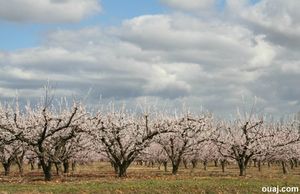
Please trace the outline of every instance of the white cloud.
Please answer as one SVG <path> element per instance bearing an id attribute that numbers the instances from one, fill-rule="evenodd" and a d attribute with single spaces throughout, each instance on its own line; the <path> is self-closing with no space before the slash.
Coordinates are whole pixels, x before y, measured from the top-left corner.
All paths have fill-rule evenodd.
<path id="1" fill-rule="evenodd" d="M 300 30 L 300 15 L 299 11 L 300 7 L 300 2 L 293 0 L 284 0 L 286 1 L 278 0 L 263 0 L 253 6 L 243 8 L 245 12 L 241 11 L 241 15 L 251 21 L 263 26 L 273 28 L 279 31 L 284 31 L 289 29 L 294 28 L 294 30 Z"/>
<path id="2" fill-rule="evenodd" d="M 272 65 L 273 60 L 276 55 L 276 51 L 277 51 L 276 47 L 270 43 L 265 41 L 265 36 L 259 36 L 255 38 L 256 45 L 254 48 L 253 54 L 254 56 L 252 60 L 250 62 L 250 68 L 260 67 Z"/>
<path id="3" fill-rule="evenodd" d="M 267 66 L 271 64 L 273 59 L 276 55 L 276 48 L 270 43 L 266 41 L 264 36 L 260 35 L 256 35 L 248 29 L 238 24 L 227 23 L 219 21 L 209 22 L 201 19 L 180 14 L 172 15 L 153 15 L 141 16 L 124 22 L 122 28 L 117 35 L 123 40 L 128 41 L 146 50 L 152 50 L 161 51 L 162 54 L 166 53 L 167 60 L 174 62 L 195 63 L 202 66 L 205 69 L 211 70 L 225 66 L 227 67 L 247 69 L 248 68 L 259 68 Z"/>
<path id="4" fill-rule="evenodd" d="M 288 63 L 283 63 L 281 66 L 281 68 L 282 72 L 290 74 L 300 74 L 300 62 L 298 61 L 291 61 Z"/>
<path id="5" fill-rule="evenodd" d="M 50 0 L 8 0 L 0 0 L 0 19 L 9 21 L 20 22 L 67 22 L 77 22 L 81 20 L 85 17 L 101 10 L 101 6 L 97 0 Z"/>
<path id="6" fill-rule="evenodd" d="M 205 19 L 196 14 L 176 13 L 156 15 L 144 15 L 126 20 L 121 25 L 110 28 L 91 27 L 78 30 L 59 30 L 50 32 L 39 47 L 4 53 L 0 53 L 0 62 L 1 90 L 13 95 L 14 89 L 23 89 L 28 92 L 37 88 L 48 78 L 58 84 L 60 92 L 65 90 L 69 93 L 83 94 L 92 86 L 92 98 L 97 99 L 101 93 L 105 99 L 112 97 L 129 101 L 138 100 L 146 96 L 157 97 L 162 102 L 176 103 L 185 101 L 196 109 L 200 109 L 199 104 L 212 111 L 225 114 L 234 110 L 240 101 L 242 95 L 249 97 L 258 96 L 264 104 L 266 111 L 279 114 L 298 111 L 300 91 L 298 86 L 300 73 L 299 64 L 299 50 L 296 46 L 300 39 L 299 35 L 289 33 L 294 26 L 297 31 L 296 16 L 288 11 L 282 11 L 283 17 L 287 12 L 292 21 L 279 32 L 279 27 L 269 21 L 269 25 L 261 23 L 271 19 L 272 14 L 266 18 L 262 12 L 274 13 L 269 5 L 262 3 L 272 1 L 266 0 L 254 5 L 235 0 L 228 0 L 228 8 L 234 10 L 223 18 Z M 279 4 L 279 0 L 273 0 L 285 10 L 290 10 L 284 7 L 292 4 Z M 250 14 L 257 14 L 254 20 Z M 236 7 L 242 8 L 241 13 Z"/>
<path id="7" fill-rule="evenodd" d="M 215 4 L 216 0 L 159 0 L 163 3 L 171 7 L 182 10 L 191 11 L 201 11 L 212 8 Z"/>
<path id="8" fill-rule="evenodd" d="M 250 28 L 256 33 L 264 34 L 268 40 L 278 45 L 295 49 L 298 49 L 300 45 L 300 1 L 292 0 L 262 0 L 255 4 L 251 5 L 245 0 L 227 0 L 229 14 L 234 15 L 235 19 L 244 25 L 246 25 Z"/>

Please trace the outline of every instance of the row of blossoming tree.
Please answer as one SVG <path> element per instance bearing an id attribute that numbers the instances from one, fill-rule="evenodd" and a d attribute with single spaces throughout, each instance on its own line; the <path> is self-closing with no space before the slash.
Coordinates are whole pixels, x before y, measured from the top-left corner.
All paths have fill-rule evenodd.
<path id="1" fill-rule="evenodd" d="M 248 165 L 252 162 L 260 168 L 261 163 L 279 163 L 283 167 L 283 172 L 287 173 L 287 165 L 291 165 L 292 169 L 298 165 L 300 157 L 300 134 L 299 123 L 297 119 L 291 118 L 280 122 L 262 115 L 258 116 L 252 111 L 248 114 L 238 114 L 231 120 L 216 119 L 212 114 L 208 113 L 193 114 L 188 111 L 176 112 L 172 113 L 154 110 L 131 110 L 123 106 L 116 107 L 112 104 L 94 110 L 86 108 L 84 104 L 74 101 L 70 105 L 66 99 L 54 100 L 47 92 L 41 103 L 34 105 L 28 104 L 22 108 L 16 103 L 1 103 L 0 108 L 0 161 L 3 167 L 5 176 L 9 174 L 12 163 L 17 164 L 21 176 L 23 172 L 23 165 L 26 161 L 34 168 L 35 163 L 39 163 L 46 181 L 52 180 L 52 168 L 56 167 L 57 173 L 63 172 L 68 174 L 70 166 L 74 167 L 77 162 L 89 162 L 103 160 L 110 162 L 118 177 L 126 176 L 127 169 L 133 162 L 163 165 L 166 169 L 169 162 L 172 167 L 172 174 L 176 175 L 181 163 L 186 167 L 191 164 L 194 169 L 200 161 L 206 167 L 208 162 L 214 162 L 221 165 L 224 172 L 227 163 L 236 163 L 240 171 L 239 176 L 245 176 Z"/>

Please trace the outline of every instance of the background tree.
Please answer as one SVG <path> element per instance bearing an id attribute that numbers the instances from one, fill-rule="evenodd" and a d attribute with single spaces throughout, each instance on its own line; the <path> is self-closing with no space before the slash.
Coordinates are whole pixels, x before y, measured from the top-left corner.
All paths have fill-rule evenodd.
<path id="1" fill-rule="evenodd" d="M 165 132 L 165 130 L 161 130 L 153 127 L 153 118 L 147 114 L 140 115 L 129 111 L 122 107 L 116 110 L 113 106 L 107 111 L 101 111 L 107 113 L 98 113 L 91 121 L 91 127 L 93 135 L 95 138 L 96 142 L 99 146 L 99 151 L 105 153 L 114 167 L 118 177 L 122 177 L 126 176 L 127 169 L 130 165 L 145 149 L 145 148 L 149 147 L 154 137 L 159 134 Z"/>
<path id="2" fill-rule="evenodd" d="M 56 106 L 53 102 L 54 97 L 50 95 L 51 89 L 47 86 L 45 89 L 45 94 L 43 100 L 37 105 L 33 107 L 28 104 L 22 113 L 17 106 L 14 110 L 10 109 L 5 109 L 5 117 L 0 120 L 0 127 L 12 136 L 12 141 L 20 141 L 27 144 L 37 156 L 42 167 L 45 179 L 47 181 L 51 180 L 51 169 L 53 164 L 60 162 L 59 154 L 61 154 L 61 150 L 64 145 L 78 134 L 81 130 L 80 126 L 82 122 L 82 117 L 86 114 L 82 104 L 74 102 L 71 108 L 66 102 L 64 107 L 62 103 Z"/>
<path id="3" fill-rule="evenodd" d="M 212 140 L 218 148 L 219 152 L 223 157 L 232 159 L 236 161 L 238 165 L 240 173 L 239 172 L 240 177 L 245 175 L 248 164 L 253 157 L 262 153 L 262 149 L 264 140 L 270 136 L 266 129 L 265 129 L 263 125 L 264 121 L 264 117 L 259 117 L 251 111 L 251 113 L 242 115 L 238 113 L 237 118 L 233 121 L 223 122 L 223 127 L 218 130 Z"/>
<path id="4" fill-rule="evenodd" d="M 196 116 L 189 113 L 183 114 L 179 116 L 175 115 L 174 117 L 170 117 L 164 120 L 162 124 L 156 126 L 156 127 L 170 132 L 168 133 L 160 135 L 157 141 L 162 147 L 169 158 L 172 164 L 172 174 L 175 175 L 177 174 L 179 166 L 183 158 L 188 155 L 194 152 L 198 145 L 201 143 L 209 140 L 209 137 L 213 129 L 211 123 L 212 125 L 212 115 L 204 114 Z"/>

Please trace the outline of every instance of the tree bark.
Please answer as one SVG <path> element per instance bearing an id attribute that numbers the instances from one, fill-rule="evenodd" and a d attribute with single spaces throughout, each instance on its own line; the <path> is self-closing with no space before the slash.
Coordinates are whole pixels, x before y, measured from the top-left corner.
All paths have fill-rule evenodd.
<path id="1" fill-rule="evenodd" d="M 257 167 L 257 160 L 255 158 L 253 161 L 254 165 L 252 166 Z"/>
<path id="2" fill-rule="evenodd" d="M 242 159 L 241 159 L 238 161 L 239 173 L 240 171 L 239 176 L 245 176 L 246 174 L 246 167 Z"/>
<path id="3" fill-rule="evenodd" d="M 52 177 L 51 171 L 52 165 L 52 163 L 51 162 L 47 162 L 47 163 L 42 159 L 40 159 L 40 163 L 43 170 L 44 176 L 45 181 L 51 181 Z"/>
<path id="4" fill-rule="evenodd" d="M 2 162 L 2 163 L 4 170 L 4 176 L 8 176 L 10 173 L 11 162 Z"/>
<path id="5" fill-rule="evenodd" d="M 281 161 L 282 168 L 283 172 L 283 174 L 287 174 L 288 173 L 285 161 Z"/>
<path id="6" fill-rule="evenodd" d="M 198 161 L 195 159 L 194 158 L 191 162 L 192 164 L 192 168 L 195 169 L 197 167 Z"/>
<path id="7" fill-rule="evenodd" d="M 56 171 L 56 175 L 61 176 L 62 176 L 62 173 L 61 162 L 56 162 L 55 165 Z"/>
<path id="8" fill-rule="evenodd" d="M 294 164 L 293 160 L 290 160 L 290 164 L 292 171 L 294 168 Z"/>
<path id="9" fill-rule="evenodd" d="M 226 160 L 221 160 L 220 162 L 221 164 L 223 174 L 225 172 L 225 168 Z"/>
<path id="10" fill-rule="evenodd" d="M 127 175 L 127 170 L 131 163 L 133 162 L 134 158 L 126 160 L 122 162 L 119 162 L 121 161 L 115 163 L 116 167 L 117 167 L 117 171 L 116 174 L 119 178 L 126 177 Z"/>
<path id="11" fill-rule="evenodd" d="M 112 166 L 114 169 L 115 174 L 118 174 L 119 170 L 118 165 L 116 163 L 112 162 Z"/>
<path id="12" fill-rule="evenodd" d="M 70 164 L 69 166 L 69 161 L 64 161 L 63 164 L 64 169 L 64 173 L 69 173 L 69 168 Z"/>
<path id="13" fill-rule="evenodd" d="M 72 173 L 74 173 L 76 169 L 76 161 L 73 161 L 71 167 Z"/>
<path id="14" fill-rule="evenodd" d="M 218 159 L 214 160 L 214 163 L 215 167 L 218 167 L 218 160 L 216 160 Z"/>
<path id="15" fill-rule="evenodd" d="M 258 166 L 258 171 L 261 172 L 261 160 L 258 160 L 257 164 Z"/>
<path id="16" fill-rule="evenodd" d="M 183 160 L 184 168 L 187 169 L 188 167 L 187 162 L 188 164 L 187 160 Z"/>
<path id="17" fill-rule="evenodd" d="M 175 175 L 178 173 L 179 166 L 180 162 L 175 162 L 173 163 L 172 164 L 172 174 Z"/>
<path id="18" fill-rule="evenodd" d="M 237 163 L 238 163 L 239 169 L 240 171 L 239 176 L 245 176 L 246 174 L 246 170 L 248 166 L 248 164 L 252 156 L 252 154 L 250 155 L 246 155 L 246 156 L 244 155 L 243 157 L 243 155 L 236 159 Z"/>
<path id="19" fill-rule="evenodd" d="M 297 169 L 298 165 L 298 160 L 294 158 L 293 161 L 294 161 L 294 165 Z"/>
<path id="20" fill-rule="evenodd" d="M 207 162 L 208 164 L 207 160 L 204 160 L 203 163 L 205 172 L 207 169 Z"/>
<path id="21" fill-rule="evenodd" d="M 164 167 L 164 171 L 167 172 L 167 161 L 164 161 L 163 163 Z"/>
<path id="22" fill-rule="evenodd" d="M 19 159 L 21 160 L 17 160 L 16 163 L 18 167 L 20 176 L 23 176 L 24 174 L 23 164 L 23 160 Z"/>
<path id="23" fill-rule="evenodd" d="M 32 159 L 30 159 L 29 162 L 31 170 L 32 171 L 35 169 L 34 164 L 34 160 Z"/>
<path id="24" fill-rule="evenodd" d="M 40 168 L 41 170 L 42 166 L 40 162 L 39 161 L 37 165 L 39 170 Z"/>
<path id="25" fill-rule="evenodd" d="M 119 178 L 124 177 L 128 176 L 127 175 L 127 171 L 128 165 L 126 163 L 126 162 L 118 166 L 118 176 Z"/>

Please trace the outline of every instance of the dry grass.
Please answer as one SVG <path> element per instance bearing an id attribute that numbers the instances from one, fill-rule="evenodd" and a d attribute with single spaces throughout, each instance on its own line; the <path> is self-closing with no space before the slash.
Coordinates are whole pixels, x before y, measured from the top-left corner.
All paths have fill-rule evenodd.
<path id="1" fill-rule="evenodd" d="M 266 165 L 262 167 L 262 172 L 258 172 L 258 168 L 250 167 L 247 171 L 247 177 L 238 177 L 238 170 L 235 165 L 228 166 L 225 173 L 222 172 L 220 167 L 215 167 L 211 164 L 205 172 L 201 165 L 195 170 L 181 168 L 177 176 L 172 176 L 170 171 L 164 173 L 163 168 L 160 171 L 157 166 L 153 168 L 149 167 L 133 165 L 128 169 L 127 178 L 123 179 L 116 178 L 112 169 L 108 163 L 94 163 L 94 164 L 77 166 L 76 172 L 62 177 L 54 175 L 54 180 L 49 183 L 44 183 L 42 172 L 39 170 L 30 171 L 28 166 L 26 166 L 24 177 L 19 177 L 16 167 L 13 167 L 11 176 L 8 177 L 0 176 L 0 194 L 9 193 L 161 193 L 252 193 L 261 193 L 261 186 L 296 186 L 300 187 L 300 167 L 290 171 L 289 175 L 283 175 L 280 166 L 273 166 L 269 169 Z"/>

